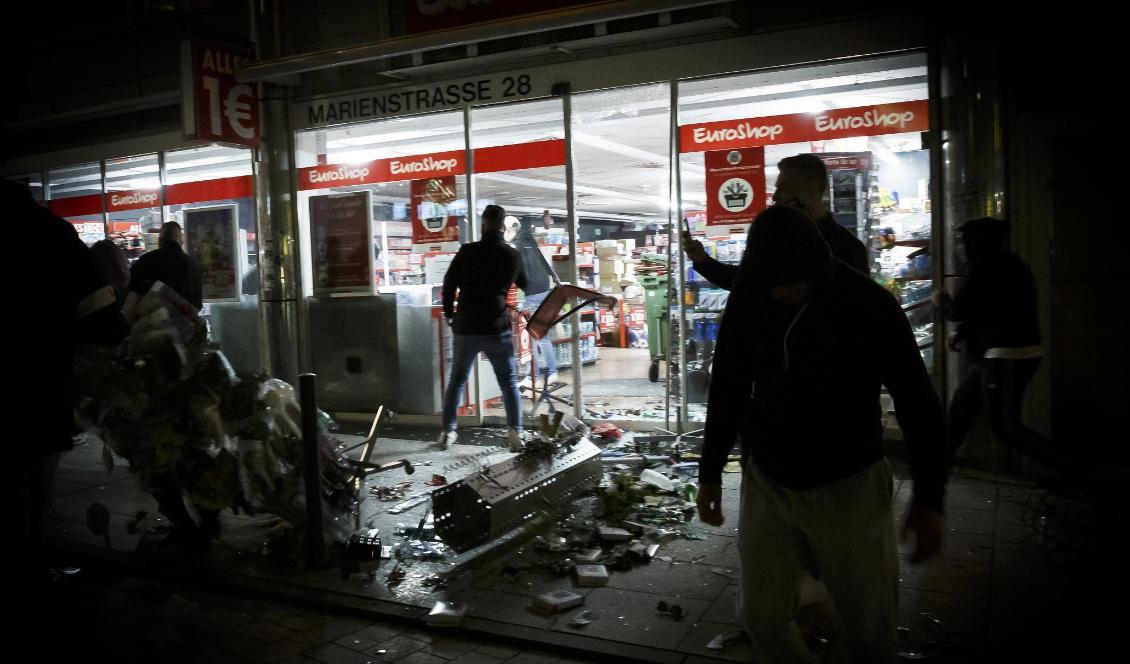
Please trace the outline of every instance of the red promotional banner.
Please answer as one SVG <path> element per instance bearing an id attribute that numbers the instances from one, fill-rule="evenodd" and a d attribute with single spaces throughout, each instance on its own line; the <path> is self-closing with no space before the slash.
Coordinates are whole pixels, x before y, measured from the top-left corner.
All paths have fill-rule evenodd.
<path id="1" fill-rule="evenodd" d="M 920 132 L 929 130 L 928 101 L 922 100 L 909 102 L 831 110 L 820 113 L 810 113 L 730 120 L 680 126 L 680 151 L 685 153 L 732 148 L 739 148 L 908 132 Z"/>
<path id="2" fill-rule="evenodd" d="M 368 191 L 345 194 L 314 196 L 309 199 L 310 220 L 313 245 L 313 278 L 315 295 L 333 292 L 371 292 L 373 287 L 373 240 L 370 222 L 371 210 Z"/>
<path id="3" fill-rule="evenodd" d="M 754 217 L 767 206 L 764 166 L 764 147 L 712 151 L 705 154 L 707 203 L 707 226 L 751 223 Z"/>
<path id="4" fill-rule="evenodd" d="M 209 43 L 185 42 L 182 48 L 182 109 L 185 133 L 189 138 L 255 147 L 260 143 L 259 104 L 255 89 L 251 84 L 236 82 L 234 71 L 246 64 L 252 55 L 249 49 Z"/>
<path id="5" fill-rule="evenodd" d="M 164 191 L 166 205 L 173 205 L 252 197 L 252 179 L 250 175 L 175 184 L 166 186 Z"/>
<path id="6" fill-rule="evenodd" d="M 447 152 L 391 158 L 356 164 L 333 164 L 299 168 L 299 190 L 305 190 L 460 175 L 466 172 L 464 150 L 455 150 Z M 474 150 L 475 172 L 480 173 L 516 170 L 564 165 L 564 141 L 559 138 L 528 143 L 481 148 Z"/>
<path id="7" fill-rule="evenodd" d="M 107 192 L 107 211 L 112 212 L 141 209 L 161 206 L 160 190 L 124 190 Z"/>
<path id="8" fill-rule="evenodd" d="M 457 199 L 455 175 L 441 177 L 419 180 L 413 180 L 410 185 L 412 202 L 410 214 L 412 226 L 412 240 L 414 244 L 428 244 L 442 242 L 456 242 L 460 239 L 457 218 L 449 214 L 449 204 Z"/>
<path id="9" fill-rule="evenodd" d="M 99 194 L 93 194 L 50 200 L 47 208 L 57 215 L 63 218 L 90 215 L 100 215 L 103 211 L 103 196 Z"/>

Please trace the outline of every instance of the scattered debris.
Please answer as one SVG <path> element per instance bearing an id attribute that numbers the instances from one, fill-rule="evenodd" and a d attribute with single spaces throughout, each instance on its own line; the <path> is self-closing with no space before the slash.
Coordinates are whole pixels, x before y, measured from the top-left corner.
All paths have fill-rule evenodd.
<path id="1" fill-rule="evenodd" d="M 558 590 L 539 595 L 533 598 L 530 608 L 535 611 L 546 614 L 556 613 L 583 604 L 585 598 L 581 595 L 567 590 Z"/>
<path id="2" fill-rule="evenodd" d="M 707 649 L 718 651 L 734 645 L 749 643 L 748 637 L 744 631 L 733 631 L 719 634 L 712 638 L 710 642 L 706 645 Z"/>
<path id="3" fill-rule="evenodd" d="M 366 528 L 354 532 L 350 537 L 346 545 L 346 553 L 348 557 L 357 560 L 377 560 L 381 559 L 382 546 L 379 528 Z"/>
<path id="4" fill-rule="evenodd" d="M 606 441 L 619 441 L 623 433 L 623 430 L 611 423 L 602 423 L 592 428 L 591 434 Z"/>
<path id="5" fill-rule="evenodd" d="M 569 626 L 575 629 L 579 629 L 589 624 L 595 620 L 597 616 L 592 610 L 584 609 L 573 616 L 568 623 Z"/>
<path id="6" fill-rule="evenodd" d="M 148 513 L 147 511 L 138 511 L 132 519 L 127 524 L 127 531 L 130 535 L 134 535 L 143 530 L 147 521 Z"/>
<path id="7" fill-rule="evenodd" d="M 412 482 L 406 481 L 392 486 L 377 486 L 369 487 L 369 494 L 375 497 L 382 502 L 402 501 L 405 498 L 407 490 L 411 487 Z"/>
<path id="8" fill-rule="evenodd" d="M 677 621 L 681 620 L 685 615 L 685 611 L 679 605 L 671 604 L 670 605 L 665 601 L 659 601 L 657 606 L 656 613 L 668 615 Z"/>
<path id="9" fill-rule="evenodd" d="M 466 606 L 448 601 L 437 601 L 429 613 L 425 620 L 426 624 L 430 626 L 457 626 L 461 624 L 466 612 Z"/>
<path id="10" fill-rule="evenodd" d="M 585 564 L 595 564 L 603 557 L 604 553 L 602 549 L 598 548 L 589 549 L 574 556 L 574 558 L 578 563 Z"/>
<path id="11" fill-rule="evenodd" d="M 603 526 L 598 526 L 597 531 L 600 539 L 606 541 L 629 541 L 632 537 L 630 532 L 622 528 Z"/>
<path id="12" fill-rule="evenodd" d="M 447 484 L 447 480 L 445 476 L 441 474 L 433 474 L 431 480 L 426 481 L 425 484 L 432 486 L 443 486 Z"/>
<path id="13" fill-rule="evenodd" d="M 918 645 L 898 652 L 897 655 L 900 659 L 914 661 L 931 659 L 940 655 L 952 649 L 953 645 L 947 642 L 935 641 L 928 641 Z"/>
<path id="14" fill-rule="evenodd" d="M 431 496 L 430 492 L 425 491 L 413 495 L 409 497 L 404 501 L 390 508 L 388 512 L 392 514 L 399 514 L 409 510 L 430 500 Z"/>
<path id="15" fill-rule="evenodd" d="M 607 585 L 609 578 L 609 573 L 604 565 L 594 564 L 587 564 L 585 565 L 576 565 L 574 568 L 577 586 L 582 587 L 599 587 Z"/>
<path id="16" fill-rule="evenodd" d="M 644 469 L 640 474 L 639 481 L 654 486 L 659 489 L 665 491 L 670 491 L 674 490 L 674 484 L 671 479 L 652 469 Z"/>

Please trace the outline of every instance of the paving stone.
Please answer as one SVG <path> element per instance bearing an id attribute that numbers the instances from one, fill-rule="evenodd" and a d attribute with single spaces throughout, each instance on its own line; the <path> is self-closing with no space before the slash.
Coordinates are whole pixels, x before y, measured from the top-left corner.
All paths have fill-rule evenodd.
<path id="1" fill-rule="evenodd" d="M 424 651 L 445 659 L 454 659 L 474 649 L 477 644 L 473 641 L 465 639 L 447 638 L 441 638 L 431 642 Z"/>
<path id="2" fill-rule="evenodd" d="M 613 572 L 610 576 L 608 587 L 636 590 L 657 594 L 669 600 L 687 598 L 714 601 L 728 584 L 728 577 L 713 573 L 711 566 L 699 564 L 666 563 L 657 560 L 648 564 L 638 566 L 628 572 Z M 737 569 L 727 567 L 726 574 L 737 575 Z"/>
<path id="3" fill-rule="evenodd" d="M 560 657 L 553 655 L 543 653 L 531 652 L 522 652 L 506 662 L 506 664 L 556 664 L 560 661 Z"/>
<path id="4" fill-rule="evenodd" d="M 907 588 L 935 591 L 975 597 L 987 597 L 989 593 L 991 567 L 987 563 L 938 558 L 918 565 L 900 563 L 900 586 Z"/>
<path id="5" fill-rule="evenodd" d="M 455 597 L 456 601 L 464 601 L 467 605 L 467 615 L 471 617 L 488 619 L 493 621 L 540 628 L 547 628 L 553 624 L 555 618 L 551 616 L 545 616 L 529 610 L 530 599 L 522 595 L 489 591 L 478 591 L 472 596 L 464 597 Z"/>
<path id="6" fill-rule="evenodd" d="M 493 644 L 485 645 L 480 644 L 476 647 L 476 651 L 483 653 L 495 658 L 504 660 L 514 656 L 520 652 L 517 648 L 513 648 L 505 646 Z"/>
<path id="7" fill-rule="evenodd" d="M 406 656 L 401 659 L 397 660 L 397 664 L 448 664 L 449 660 L 422 651 L 418 651 Z"/>
<path id="8" fill-rule="evenodd" d="M 321 622 L 298 634 L 297 639 L 310 644 L 319 644 L 334 641 L 352 634 L 369 623 L 360 619 L 348 618 L 331 618 L 331 622 Z"/>
<path id="9" fill-rule="evenodd" d="M 388 641 L 400 635 L 404 634 L 405 630 L 390 625 L 382 624 L 371 624 L 345 636 L 345 638 L 352 638 L 371 641 L 377 644 Z"/>
<path id="10" fill-rule="evenodd" d="M 691 628 L 678 646 L 678 650 L 688 654 L 739 662 L 749 662 L 754 661 L 752 647 L 749 643 L 737 644 L 728 647 L 721 651 L 711 651 L 705 647 L 716 635 L 737 631 L 735 625 L 701 621 L 697 621 Z"/>
<path id="11" fill-rule="evenodd" d="M 709 607 L 709 602 L 694 599 L 665 597 L 643 592 L 609 587 L 595 589 L 586 598 L 586 605 L 565 612 L 552 627 L 554 631 L 619 641 L 661 649 L 674 649 L 690 629 L 691 625 L 701 617 Z M 661 598 L 684 609 L 686 616 L 678 621 L 667 615 L 656 613 L 656 605 Z M 583 608 L 593 611 L 597 617 L 594 621 L 578 630 L 568 626 L 569 620 Z"/>
<path id="12" fill-rule="evenodd" d="M 404 657 L 423 649 L 427 645 L 423 642 L 406 636 L 398 636 L 381 643 L 365 653 L 383 661 L 394 662 L 400 661 Z"/>
<path id="13" fill-rule="evenodd" d="M 326 664 L 361 664 L 372 661 L 372 656 L 365 654 L 332 643 L 322 645 L 306 651 L 304 655 L 310 658 Z"/>
<path id="14" fill-rule="evenodd" d="M 924 631 L 961 634 L 971 637 L 985 636 L 988 625 L 989 611 L 988 600 L 944 593 L 906 588 L 900 589 L 899 617 L 898 624 L 905 627 Z M 936 617 L 940 625 L 922 614 L 929 613 Z"/>
<path id="15" fill-rule="evenodd" d="M 722 593 L 711 605 L 707 612 L 702 616 L 702 620 L 714 623 L 734 625 L 738 625 L 737 612 L 737 599 L 739 591 L 737 584 L 731 584 L 724 589 Z"/>
<path id="16" fill-rule="evenodd" d="M 256 619 L 252 622 L 245 624 L 238 629 L 242 632 L 261 641 L 271 643 L 297 636 L 297 633 L 293 630 L 265 620 Z"/>
<path id="17" fill-rule="evenodd" d="M 262 648 L 254 649 L 242 654 L 243 656 L 255 662 L 272 663 L 301 653 L 307 646 L 299 641 L 288 639 L 284 639 L 263 646 Z"/>
<path id="18" fill-rule="evenodd" d="M 967 509 L 996 510 L 998 498 L 996 487 L 991 485 L 971 485 L 959 484 L 947 488 L 945 502 L 947 513 L 953 509 Z"/>
<path id="19" fill-rule="evenodd" d="M 476 650 L 477 651 L 467 652 L 452 660 L 452 664 L 499 664 L 504 660 Z M 515 650 L 513 654 L 518 654 Z"/>
<path id="20" fill-rule="evenodd" d="M 945 527 L 952 532 L 962 532 L 974 534 L 990 535 L 994 534 L 994 515 L 991 511 L 956 508 L 947 511 L 945 518 Z"/>

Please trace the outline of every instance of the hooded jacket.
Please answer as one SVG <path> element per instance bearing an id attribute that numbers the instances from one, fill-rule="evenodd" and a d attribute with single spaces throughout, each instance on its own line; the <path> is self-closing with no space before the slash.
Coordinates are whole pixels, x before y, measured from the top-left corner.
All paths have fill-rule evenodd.
<path id="1" fill-rule="evenodd" d="M 861 471 L 883 458 L 880 388 L 885 384 L 895 401 L 898 420 L 904 432 L 915 490 L 915 502 L 941 512 L 948 461 L 941 404 L 932 387 L 908 321 L 892 294 L 834 257 L 815 225 L 802 213 L 779 205 L 762 212 L 752 225 L 748 244 L 725 312 L 716 348 L 699 479 L 706 484 L 720 484 L 723 464 L 737 439 L 741 435 L 743 463 L 755 463 L 767 476 L 787 488 L 799 490 L 823 486 Z M 805 302 L 795 305 L 782 304 L 770 297 L 771 286 L 809 282 L 813 288 Z"/>

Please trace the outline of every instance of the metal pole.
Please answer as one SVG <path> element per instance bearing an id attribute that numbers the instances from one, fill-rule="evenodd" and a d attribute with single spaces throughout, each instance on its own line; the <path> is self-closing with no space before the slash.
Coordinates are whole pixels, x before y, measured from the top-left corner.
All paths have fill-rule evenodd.
<path id="1" fill-rule="evenodd" d="M 566 188 L 567 233 L 571 257 L 568 278 L 570 283 L 577 285 L 579 281 L 579 271 L 577 249 L 577 223 L 574 178 L 574 156 L 572 140 L 571 88 L 566 85 L 562 93 Z M 579 314 L 572 316 L 572 353 L 573 375 L 572 396 L 574 408 L 574 416 L 579 419 L 583 416 L 582 389 L 580 380 L 582 369 L 580 342 L 580 319 Z"/>
<path id="2" fill-rule="evenodd" d="M 302 373 L 299 378 L 303 456 L 303 474 L 305 489 L 305 504 L 306 520 L 303 535 L 303 555 L 307 568 L 323 565 L 327 557 L 323 531 L 323 522 L 318 417 L 318 411 L 316 401 L 316 373 Z"/>
<path id="3" fill-rule="evenodd" d="M 679 314 L 678 327 L 678 344 L 679 400 L 677 432 L 683 433 L 687 416 L 686 365 L 686 312 L 684 303 L 683 282 L 685 271 L 685 253 L 679 228 L 683 217 L 683 207 L 680 159 L 680 138 L 678 124 L 678 81 L 672 81 L 671 86 L 671 107 L 670 111 L 672 138 L 672 158 L 675 181 L 675 196 L 676 200 L 675 221 L 669 230 L 677 246 L 677 255 L 678 269 L 674 280 L 669 280 L 669 287 L 675 292 Z M 670 360 L 668 366 L 668 396 L 670 393 Z M 671 357 L 670 343 L 667 357 Z"/>
<path id="4" fill-rule="evenodd" d="M 471 241 L 479 240 L 479 233 L 476 233 L 476 195 L 474 177 L 474 153 L 471 141 L 472 113 L 470 105 L 464 105 L 465 173 L 467 193 L 467 201 L 466 224 Z M 477 355 L 473 367 L 474 394 L 476 426 L 483 426 L 485 419 L 483 408 L 480 375 L 480 360 Z"/>

